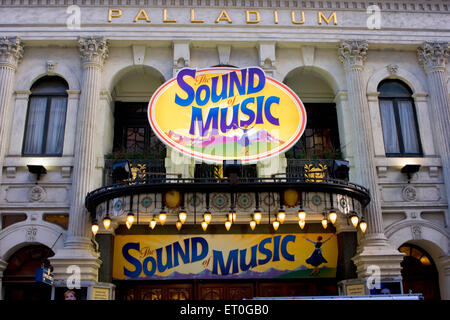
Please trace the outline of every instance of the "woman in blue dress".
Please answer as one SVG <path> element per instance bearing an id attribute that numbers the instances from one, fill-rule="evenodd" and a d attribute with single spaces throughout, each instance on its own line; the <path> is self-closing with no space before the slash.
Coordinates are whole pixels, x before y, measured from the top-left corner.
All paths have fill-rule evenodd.
<path id="1" fill-rule="evenodd" d="M 311 255 L 307 260 L 306 258 L 306 263 L 307 263 L 313 266 L 314 268 L 311 274 L 312 275 L 316 274 L 319 275 L 320 273 L 319 266 L 323 263 L 327 263 L 327 260 L 323 257 L 321 249 L 321 246 L 325 243 L 331 239 L 331 236 L 326 240 L 322 242 L 323 237 L 319 236 L 318 235 L 317 242 L 315 242 L 305 237 L 305 240 L 314 244 L 315 248 L 314 252 Z"/>

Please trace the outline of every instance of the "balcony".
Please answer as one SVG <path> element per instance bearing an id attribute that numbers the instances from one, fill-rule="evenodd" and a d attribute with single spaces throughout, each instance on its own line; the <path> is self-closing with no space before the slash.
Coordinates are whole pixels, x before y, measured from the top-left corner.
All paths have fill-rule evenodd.
<path id="1" fill-rule="evenodd" d="M 105 165 L 104 186 L 89 193 L 86 198 L 86 207 L 91 214 L 93 221 L 101 221 L 106 216 L 122 224 L 130 211 L 141 216 L 141 222 L 149 220 L 161 211 L 168 211 L 168 223 L 176 223 L 179 210 L 186 210 L 192 214 L 186 223 L 196 225 L 199 221 L 195 216 L 204 210 L 213 212 L 215 223 L 230 210 L 238 211 L 241 218 L 236 223 L 244 223 L 256 208 L 268 214 L 263 220 L 269 223 L 275 219 L 270 217 L 285 205 L 290 211 L 304 208 L 310 212 L 310 216 L 316 223 L 331 210 L 339 212 L 348 218 L 355 213 L 361 220 L 363 213 L 363 209 L 370 201 L 369 191 L 363 187 L 348 181 L 348 163 L 340 160 L 318 159 L 311 160 L 301 159 L 288 159 L 288 166 L 285 173 L 263 178 L 257 176 L 256 166 L 242 166 L 236 180 L 223 176 L 222 166 L 200 165 L 196 167 L 194 178 L 183 178 L 178 174 L 165 173 L 164 160 L 147 160 L 135 159 L 129 160 L 130 168 L 125 179 L 113 180 L 113 167 L 119 160 L 107 159 Z M 180 199 L 174 204 L 167 200 L 166 195 L 175 193 Z M 288 199 L 288 192 L 296 194 L 298 198 L 293 201 Z M 121 203 L 117 210 L 116 203 Z M 222 203 L 215 201 L 220 198 Z M 295 220 L 291 217 L 290 223 Z"/>

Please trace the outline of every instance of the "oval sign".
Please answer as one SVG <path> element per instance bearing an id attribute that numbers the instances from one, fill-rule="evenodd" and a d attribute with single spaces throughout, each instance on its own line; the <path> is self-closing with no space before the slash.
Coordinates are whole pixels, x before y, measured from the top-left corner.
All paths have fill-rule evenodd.
<path id="1" fill-rule="evenodd" d="M 176 77 L 163 84 L 152 96 L 148 109 L 148 116 L 151 127 L 160 140 L 184 154 L 206 162 L 222 164 L 224 160 L 238 160 L 244 163 L 253 163 L 285 152 L 299 140 L 306 127 L 306 111 L 299 97 L 287 86 L 265 75 L 264 71 L 256 66 L 242 69 L 226 68 L 211 68 L 198 70 L 186 68 L 179 71 Z"/>

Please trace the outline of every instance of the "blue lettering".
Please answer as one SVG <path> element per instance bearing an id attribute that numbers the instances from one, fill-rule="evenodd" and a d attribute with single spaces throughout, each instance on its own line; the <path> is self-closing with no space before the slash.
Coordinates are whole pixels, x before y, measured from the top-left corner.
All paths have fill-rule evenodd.
<path id="1" fill-rule="evenodd" d="M 250 94 L 255 93 L 260 91 L 264 88 L 266 80 L 265 76 L 264 71 L 259 68 L 249 68 L 249 74 L 248 85 L 247 94 Z M 258 77 L 258 81 L 259 80 L 257 87 L 253 87 L 254 83 L 255 73 Z"/>
<path id="2" fill-rule="evenodd" d="M 189 133 L 194 136 L 196 132 L 195 128 L 197 124 L 199 129 L 199 133 L 202 137 L 207 135 L 209 131 L 212 123 L 213 132 L 218 130 L 219 109 L 218 107 L 212 108 L 209 111 L 205 126 L 203 126 L 202 109 L 196 107 L 192 107 L 192 114 L 190 130 Z"/>
<path id="3" fill-rule="evenodd" d="M 243 127 L 251 125 L 254 121 L 255 119 L 255 112 L 247 107 L 247 104 L 251 103 L 255 103 L 254 102 L 255 99 L 252 97 L 244 100 L 241 104 L 241 109 L 242 113 L 249 117 L 249 119 L 245 121 L 240 120 L 240 126 Z"/>
<path id="4" fill-rule="evenodd" d="M 204 238 L 200 237 L 192 237 L 191 240 L 192 254 L 192 258 L 191 262 L 193 263 L 200 260 L 204 259 L 207 255 L 209 251 L 209 247 L 208 243 Z M 200 254 L 198 254 L 198 247 L 199 243 L 202 247 L 202 250 Z"/>
<path id="5" fill-rule="evenodd" d="M 175 99 L 175 103 L 179 105 L 184 107 L 189 105 L 193 102 L 195 94 L 194 90 L 189 84 L 184 81 L 184 76 L 189 76 L 195 79 L 196 71 L 195 69 L 190 69 L 186 68 L 179 71 L 177 75 L 177 82 L 179 86 L 182 90 L 186 92 L 187 96 L 185 99 L 181 98 L 176 93 Z"/>
<path id="6" fill-rule="evenodd" d="M 238 257 L 239 251 L 240 250 L 236 249 L 230 251 L 228 257 L 226 266 L 225 266 L 223 257 L 223 253 L 221 251 L 213 250 L 213 269 L 212 273 L 217 275 L 218 273 L 218 266 L 220 267 L 221 273 L 221 274 L 225 276 L 229 274 L 231 266 L 232 266 L 232 274 L 238 273 L 239 272 L 238 263 Z"/>
<path id="7" fill-rule="evenodd" d="M 145 275 L 149 277 L 153 275 L 154 274 L 156 270 L 156 266 L 157 264 L 154 258 L 150 256 L 148 257 L 146 257 L 143 262 L 143 270 Z M 148 267 L 148 263 L 151 262 L 152 267 L 149 271 Z"/>
<path id="8" fill-rule="evenodd" d="M 246 255 L 247 249 L 240 250 L 240 267 L 241 271 L 246 271 L 251 268 L 253 268 L 257 266 L 257 245 L 251 247 L 251 259 L 249 264 L 246 264 Z"/>
<path id="9" fill-rule="evenodd" d="M 287 250 L 287 246 L 289 242 L 294 242 L 295 244 L 296 236 L 294 235 L 286 235 L 283 239 L 281 243 L 281 253 L 283 257 L 284 258 L 289 261 L 295 261 L 295 255 L 293 255 L 289 254 Z"/>
<path id="10" fill-rule="evenodd" d="M 199 86 L 196 92 L 196 102 L 198 106 L 202 106 L 206 104 L 210 99 L 210 89 L 208 85 L 204 84 L 204 85 Z M 203 99 L 201 98 L 202 92 L 203 91 L 205 91 L 205 96 Z"/>
<path id="11" fill-rule="evenodd" d="M 174 266 L 175 267 L 179 265 L 179 261 L 178 256 L 180 256 L 183 262 L 183 264 L 186 264 L 190 262 L 190 257 L 189 252 L 190 254 L 190 248 L 189 243 L 190 239 L 188 238 L 184 240 L 184 244 L 185 250 L 183 251 L 179 242 L 174 243 L 173 246 Z"/>
<path id="12" fill-rule="evenodd" d="M 268 263 L 272 258 L 272 251 L 269 249 L 265 248 L 265 245 L 272 242 L 272 238 L 269 237 L 262 240 L 259 244 L 259 252 L 267 257 L 264 259 L 259 259 L 258 261 L 258 265 L 262 265 Z"/>
<path id="13" fill-rule="evenodd" d="M 230 75 L 230 79 L 229 92 L 228 97 L 230 97 L 234 96 L 234 86 L 235 84 L 237 88 L 240 95 L 245 95 L 246 93 L 245 87 L 247 75 L 247 69 L 241 69 L 241 82 L 239 82 L 239 79 L 236 71 L 231 72 Z"/>
<path id="14" fill-rule="evenodd" d="M 272 96 L 266 99 L 264 110 L 265 114 L 265 115 L 268 121 L 272 124 L 278 126 L 279 124 L 279 119 L 272 116 L 270 109 L 271 105 L 274 103 L 279 104 L 280 100 L 280 98 L 278 97 Z"/>
<path id="15" fill-rule="evenodd" d="M 157 256 L 157 262 L 158 270 L 159 272 L 163 272 L 167 269 L 171 269 L 173 267 L 172 262 L 172 245 L 169 245 L 165 247 L 166 249 L 166 264 L 164 265 L 162 261 L 162 254 L 163 248 L 159 248 L 156 250 Z"/>
<path id="16" fill-rule="evenodd" d="M 273 256 L 273 260 L 271 261 L 280 261 L 280 257 L 279 253 L 280 249 L 280 245 L 281 235 L 274 237 L 274 245 Z"/>
<path id="17" fill-rule="evenodd" d="M 233 130 L 238 128 L 239 108 L 239 104 L 233 106 L 233 114 L 231 122 L 228 126 L 227 122 L 227 118 L 228 108 L 223 108 L 221 109 L 220 122 L 220 128 L 223 133 L 227 133 L 230 129 L 234 129 Z"/>
<path id="18" fill-rule="evenodd" d="M 219 101 L 227 98 L 227 90 L 228 78 L 228 74 L 224 74 L 223 76 L 222 74 L 222 91 L 220 95 L 217 95 L 217 86 L 219 77 L 213 77 L 212 80 L 211 99 L 212 103 L 216 103 Z"/>
<path id="19" fill-rule="evenodd" d="M 139 252 L 140 250 L 140 243 L 136 242 L 138 243 L 128 243 L 123 246 L 122 250 L 122 254 L 126 261 L 130 262 L 134 267 L 135 265 L 135 271 L 131 271 L 124 267 L 124 275 L 128 277 L 134 278 L 139 277 L 140 273 L 141 275 L 142 267 L 140 261 L 129 254 L 129 250 L 135 250 Z"/>

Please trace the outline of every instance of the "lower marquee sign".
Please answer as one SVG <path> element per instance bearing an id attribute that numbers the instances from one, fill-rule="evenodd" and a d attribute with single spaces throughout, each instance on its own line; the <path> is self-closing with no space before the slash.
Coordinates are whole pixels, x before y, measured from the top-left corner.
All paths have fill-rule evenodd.
<path id="1" fill-rule="evenodd" d="M 173 279 L 215 279 L 286 278 L 307 278 L 311 277 L 332 278 L 336 277 L 337 253 L 337 240 L 335 234 L 323 233 L 310 233 L 306 234 L 280 234 L 276 235 L 266 234 L 242 235 L 235 234 L 229 235 L 199 235 L 191 236 L 169 235 L 118 235 L 115 239 L 113 274 L 114 279 L 154 280 Z"/>

